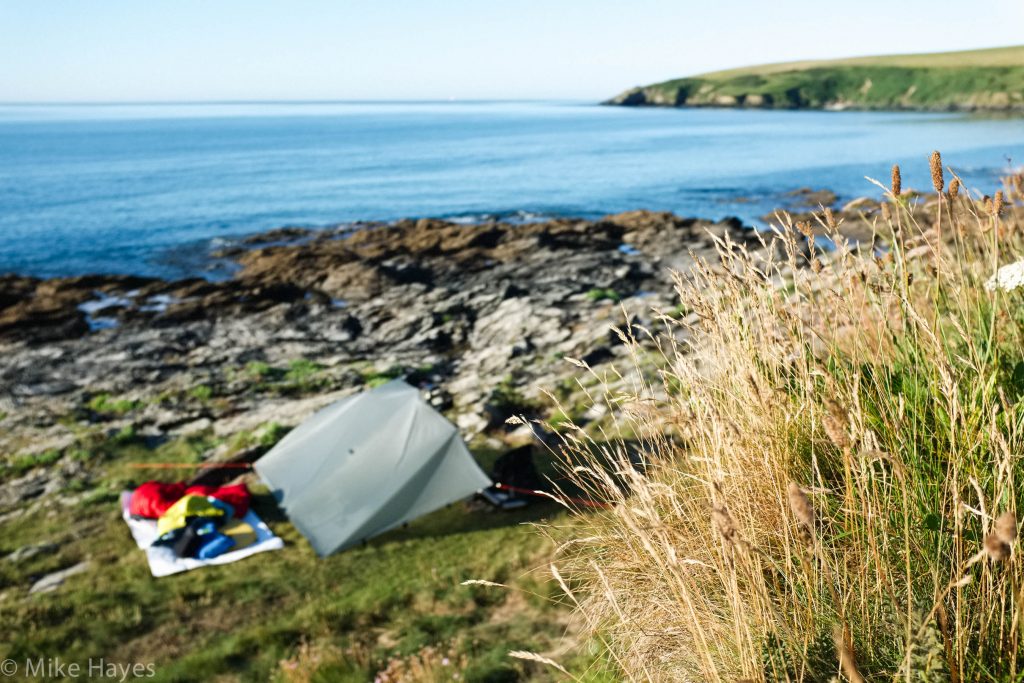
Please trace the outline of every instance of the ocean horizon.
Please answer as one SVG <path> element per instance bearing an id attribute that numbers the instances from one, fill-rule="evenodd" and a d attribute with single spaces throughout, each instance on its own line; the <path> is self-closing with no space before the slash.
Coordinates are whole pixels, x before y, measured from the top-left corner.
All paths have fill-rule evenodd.
<path id="1" fill-rule="evenodd" d="M 902 163 L 907 188 L 928 188 L 926 156 L 937 147 L 969 186 L 988 190 L 1024 157 L 1024 129 L 1017 119 L 963 114 L 622 108 L 575 100 L 360 101 L 89 103 L 20 103 L 0 106 L 0 271 L 54 277 L 98 272 L 174 277 L 214 274 L 208 254 L 224 241 L 285 226 L 326 227 L 355 222 L 430 217 L 473 223 L 494 220 L 527 221 L 566 216 L 591 218 L 640 208 L 714 219 L 735 215 L 751 225 L 764 225 L 764 215 L 787 204 L 787 193 L 800 188 L 832 190 L 842 202 L 879 192 L 864 176 L 885 179 L 892 162 Z"/>

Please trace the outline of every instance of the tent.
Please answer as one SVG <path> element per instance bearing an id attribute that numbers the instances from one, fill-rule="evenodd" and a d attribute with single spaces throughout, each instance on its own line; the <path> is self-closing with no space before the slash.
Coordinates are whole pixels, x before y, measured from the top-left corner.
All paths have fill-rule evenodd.
<path id="1" fill-rule="evenodd" d="M 320 411 L 296 428 L 254 464 L 255 470 L 272 491 L 282 509 L 321 557 L 342 550 L 488 487 L 492 483 L 478 467 L 454 425 L 425 402 L 417 389 L 402 381 L 396 380 L 337 402 Z"/>

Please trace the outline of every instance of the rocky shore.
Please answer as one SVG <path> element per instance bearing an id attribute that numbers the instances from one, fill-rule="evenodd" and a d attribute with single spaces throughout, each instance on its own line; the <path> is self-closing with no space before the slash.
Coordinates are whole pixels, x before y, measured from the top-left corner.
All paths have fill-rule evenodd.
<path id="1" fill-rule="evenodd" d="M 596 220 L 564 219 L 521 225 L 497 223 L 466 225 L 428 219 L 320 230 L 287 229 L 250 237 L 216 255 L 238 263 L 237 276 L 222 282 L 193 279 L 176 281 L 104 275 L 43 280 L 15 275 L 0 276 L 0 474 L 6 480 L 0 510 L 90 475 L 89 443 L 126 434 L 147 448 L 198 433 L 221 445 L 202 457 L 223 457 L 242 435 L 294 425 L 317 408 L 346 394 L 400 375 L 422 385 L 469 438 L 480 437 L 495 445 L 514 439 L 504 421 L 514 413 L 552 420 L 599 421 L 602 411 L 579 399 L 580 360 L 599 373 L 633 363 L 614 327 L 635 331 L 664 329 L 664 317 L 686 317 L 674 293 L 673 271 L 687 271 L 698 257 L 712 257 L 717 238 L 759 249 L 762 237 L 736 219 L 713 222 L 639 210 Z M 860 220 L 850 209 L 850 225 Z"/>

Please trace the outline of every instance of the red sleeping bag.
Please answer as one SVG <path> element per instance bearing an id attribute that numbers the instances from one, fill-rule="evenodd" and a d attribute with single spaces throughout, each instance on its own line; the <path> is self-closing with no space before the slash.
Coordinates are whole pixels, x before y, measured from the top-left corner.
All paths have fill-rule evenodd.
<path id="1" fill-rule="evenodd" d="M 244 517 L 250 506 L 250 494 L 245 484 L 218 487 L 197 485 L 189 487 L 183 482 L 168 483 L 155 481 L 147 481 L 136 488 L 131 497 L 129 505 L 129 513 L 134 516 L 155 519 L 160 517 L 175 503 L 185 495 L 193 494 L 213 497 L 231 505 L 234 509 L 236 518 Z"/>

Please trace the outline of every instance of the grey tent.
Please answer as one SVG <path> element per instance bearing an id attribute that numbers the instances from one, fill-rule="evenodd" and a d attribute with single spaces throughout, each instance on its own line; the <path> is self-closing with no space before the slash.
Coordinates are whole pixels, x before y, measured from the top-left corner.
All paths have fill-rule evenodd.
<path id="1" fill-rule="evenodd" d="M 271 489 L 286 514 L 321 556 L 336 552 L 491 486 L 489 478 L 480 470 L 454 425 L 424 401 L 417 389 L 398 379 L 366 392 L 346 398 L 318 412 L 287 435 L 254 465 L 256 472 Z"/>

